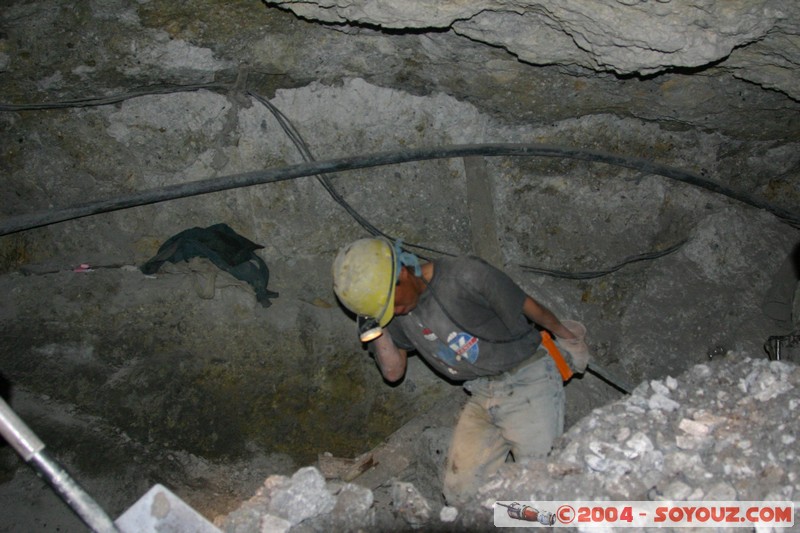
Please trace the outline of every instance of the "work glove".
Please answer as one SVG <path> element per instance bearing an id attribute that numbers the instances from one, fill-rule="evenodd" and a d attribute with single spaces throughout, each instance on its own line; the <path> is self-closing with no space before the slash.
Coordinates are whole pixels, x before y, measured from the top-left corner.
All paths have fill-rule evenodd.
<path id="1" fill-rule="evenodd" d="M 573 371 L 580 374 L 584 373 L 591 359 L 589 348 L 585 341 L 586 329 L 582 323 L 571 320 L 563 320 L 562 324 L 576 336 L 571 339 L 567 339 L 556 337 L 557 342 L 567 353 L 569 364 Z"/>

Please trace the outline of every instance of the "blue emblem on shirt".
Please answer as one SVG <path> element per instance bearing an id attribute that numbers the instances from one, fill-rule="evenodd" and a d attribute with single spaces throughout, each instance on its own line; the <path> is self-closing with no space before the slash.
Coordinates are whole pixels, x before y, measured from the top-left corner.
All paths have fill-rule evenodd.
<path id="1" fill-rule="evenodd" d="M 448 336 L 447 343 L 451 353 L 450 357 L 456 361 L 466 361 L 470 363 L 477 361 L 479 354 L 479 346 L 478 339 L 471 335 L 461 332 L 457 333 L 453 332 Z"/>

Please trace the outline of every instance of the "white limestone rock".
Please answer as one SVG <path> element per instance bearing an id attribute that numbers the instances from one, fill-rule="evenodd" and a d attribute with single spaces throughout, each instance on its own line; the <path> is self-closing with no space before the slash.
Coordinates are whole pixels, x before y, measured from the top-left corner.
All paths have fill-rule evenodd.
<path id="1" fill-rule="evenodd" d="M 291 10 L 299 16 L 331 23 L 356 23 L 395 29 L 450 29 L 473 40 L 505 48 L 525 62 L 539 65 L 564 64 L 623 74 L 652 74 L 678 67 L 700 67 L 728 59 L 737 76 L 767 88 L 781 90 L 797 99 L 799 91 L 797 66 L 800 62 L 797 26 L 800 5 L 790 0 L 752 0 L 648 2 L 609 0 L 530 0 L 526 1 L 484 0 L 475 2 L 423 0 L 397 2 L 390 0 L 268 0 L 267 3 Z"/>

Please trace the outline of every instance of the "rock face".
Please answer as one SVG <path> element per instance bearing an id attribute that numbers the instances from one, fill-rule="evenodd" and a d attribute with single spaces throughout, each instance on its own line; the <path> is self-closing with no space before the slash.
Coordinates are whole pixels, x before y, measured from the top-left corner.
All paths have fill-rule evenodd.
<path id="1" fill-rule="evenodd" d="M 398 3 L 389 0 L 335 1 L 273 0 L 266 2 L 290 9 L 300 16 L 332 23 L 356 23 L 395 29 L 448 29 L 479 42 L 504 48 L 521 60 L 536 65 L 572 65 L 624 75 L 651 75 L 677 68 L 699 68 L 722 62 L 723 67 L 735 70 L 738 77 L 787 94 L 796 99 L 800 98 L 797 68 L 800 62 L 800 7 L 790 2 L 776 0 L 715 2 L 711 0 L 688 2 L 681 0 L 603 0 L 589 3 L 578 0 L 558 1 L 519 1 L 441 2 L 421 0 Z"/>
<path id="2" fill-rule="evenodd" d="M 225 514 L 269 474 L 281 476 L 326 452 L 351 459 L 458 386 L 443 382 L 415 358 L 403 384 L 388 387 L 355 336 L 353 321 L 339 306 L 331 289 L 330 264 L 340 246 L 376 228 L 407 243 L 425 257 L 486 252 L 524 288 L 563 317 L 584 321 L 596 361 L 632 383 L 650 384 L 636 405 L 689 430 L 680 442 L 690 446 L 704 422 L 684 408 L 683 371 L 740 352 L 758 360 L 766 340 L 797 329 L 800 180 L 800 97 L 798 93 L 798 3 L 790 0 L 434 2 L 107 1 L 13 0 L 0 13 L 0 224 L 100 200 L 317 160 L 461 144 L 520 143 L 554 146 L 550 157 L 444 158 L 289 180 L 127 208 L 0 235 L 0 335 L 0 384 L 15 393 L 22 417 L 37 420 L 49 446 L 59 451 L 110 511 L 120 512 L 154 483 L 163 481 L 207 515 Z M 185 229 L 223 223 L 264 248 L 256 251 L 270 268 L 270 287 L 281 294 L 269 309 L 258 305 L 252 292 L 218 277 L 199 292 L 192 270 L 146 277 L 139 269 L 167 239 Z M 39 487 L 0 449 L 0 500 L 33 502 L 20 510 L 19 531 L 37 529 Z M 570 384 L 568 423 L 572 425 L 621 394 L 589 374 Z M 339 487 L 330 514 L 369 522 L 391 494 Z M 614 446 L 644 456 L 668 445 L 631 421 L 630 434 Z M 579 468 L 632 467 L 615 449 L 579 449 Z M 634 157 L 707 179 L 703 188 L 623 162 Z M 458 524 L 454 509 L 441 510 L 433 499 L 429 511 L 407 513 Z M 440 450 L 448 429 L 424 432 L 421 448 Z M 412 482 L 433 487 L 440 454 Z M 269 527 L 301 527 L 285 517 L 276 513 Z M 620 156 L 618 165 L 584 156 L 599 152 Z M 693 491 L 710 488 L 682 479 Z M 289 476 L 279 484 L 291 493 Z M 667 376 L 682 384 L 672 391 Z"/>

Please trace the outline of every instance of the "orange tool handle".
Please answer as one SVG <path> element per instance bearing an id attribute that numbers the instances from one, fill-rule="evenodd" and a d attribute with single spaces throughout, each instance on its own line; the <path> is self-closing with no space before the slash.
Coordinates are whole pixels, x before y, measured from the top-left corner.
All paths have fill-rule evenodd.
<path id="1" fill-rule="evenodd" d="M 573 376 L 573 372 L 569 365 L 555 344 L 551 336 L 548 332 L 543 330 L 541 333 L 542 344 L 549 354 L 554 360 L 564 382 L 568 381 Z"/>

